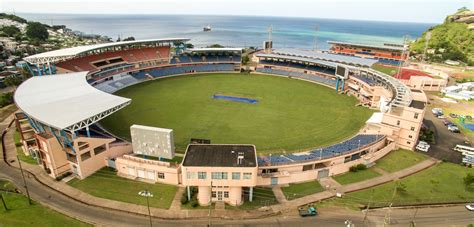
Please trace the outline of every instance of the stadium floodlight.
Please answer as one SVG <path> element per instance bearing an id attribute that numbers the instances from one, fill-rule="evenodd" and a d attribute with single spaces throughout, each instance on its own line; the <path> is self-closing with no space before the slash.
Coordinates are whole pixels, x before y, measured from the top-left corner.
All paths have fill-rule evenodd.
<path id="1" fill-rule="evenodd" d="M 151 192 L 147 190 L 142 190 L 144 191 L 141 191 L 137 194 L 143 197 L 146 197 L 148 211 L 149 217 L 150 226 L 152 226 L 152 219 L 150 210 L 149 201 L 149 197 L 153 197 L 153 194 Z"/>

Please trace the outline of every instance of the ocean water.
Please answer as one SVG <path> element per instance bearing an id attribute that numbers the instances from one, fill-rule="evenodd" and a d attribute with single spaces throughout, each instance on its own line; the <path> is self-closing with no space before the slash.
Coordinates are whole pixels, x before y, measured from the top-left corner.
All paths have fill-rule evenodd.
<path id="1" fill-rule="evenodd" d="M 58 25 L 63 24 L 72 29 L 84 32 L 109 36 L 115 40 L 120 36 L 124 37 L 133 36 L 138 39 L 173 37 L 190 38 L 192 43 L 200 47 L 216 43 L 231 47 L 238 47 L 261 46 L 263 41 L 267 39 L 269 25 L 273 28 L 272 37 L 275 48 L 290 48 L 311 49 L 315 48 L 322 49 L 328 49 L 328 40 L 374 44 L 393 43 L 402 43 L 404 35 L 408 35 L 411 39 L 415 39 L 434 24 L 369 21 L 304 18 L 266 17 L 232 16 L 175 15 L 81 15 L 59 14 L 18 14 L 29 20 L 39 21 L 46 24 Z M 203 32 L 202 28 L 209 24 L 212 28 L 212 32 Z"/>

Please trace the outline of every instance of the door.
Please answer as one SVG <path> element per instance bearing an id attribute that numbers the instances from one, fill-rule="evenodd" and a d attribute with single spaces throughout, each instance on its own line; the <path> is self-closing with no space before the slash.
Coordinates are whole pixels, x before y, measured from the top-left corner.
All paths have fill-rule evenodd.
<path id="1" fill-rule="evenodd" d="M 329 176 L 329 169 L 322 169 L 324 170 L 319 170 L 318 172 L 317 179 L 320 179 L 325 178 Z"/>
<path id="2" fill-rule="evenodd" d="M 218 201 L 222 201 L 223 197 L 223 191 L 217 191 L 217 199 Z"/>
<path id="3" fill-rule="evenodd" d="M 276 177 L 272 177 L 271 180 L 271 185 L 278 185 L 278 178 Z"/>
<path id="4" fill-rule="evenodd" d="M 135 169 L 132 167 L 128 167 L 128 175 L 135 177 L 136 177 L 135 173 Z"/>

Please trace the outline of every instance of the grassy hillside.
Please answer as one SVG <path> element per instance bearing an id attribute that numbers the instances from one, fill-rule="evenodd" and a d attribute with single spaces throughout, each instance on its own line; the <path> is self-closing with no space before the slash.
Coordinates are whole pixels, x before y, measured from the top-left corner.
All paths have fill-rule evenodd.
<path id="1" fill-rule="evenodd" d="M 435 51 L 434 53 L 427 53 L 427 60 L 435 62 L 441 62 L 447 60 L 461 61 L 470 65 L 474 65 L 474 30 L 469 30 L 468 28 L 469 24 L 463 22 L 459 22 L 452 19 L 457 14 L 448 16 L 444 23 L 434 26 L 423 33 L 422 37 L 415 41 L 411 46 L 411 51 L 420 55 L 424 52 L 427 32 L 431 32 L 431 38 L 428 45 L 428 49 L 431 49 Z"/>

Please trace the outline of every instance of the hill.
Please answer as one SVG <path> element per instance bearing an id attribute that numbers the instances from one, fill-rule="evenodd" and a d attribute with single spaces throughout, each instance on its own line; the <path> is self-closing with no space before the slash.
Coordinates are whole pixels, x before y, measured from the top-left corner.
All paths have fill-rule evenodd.
<path id="1" fill-rule="evenodd" d="M 425 48 L 426 36 L 429 31 L 431 34 L 431 38 L 429 41 L 426 56 L 426 60 L 434 62 L 442 62 L 447 60 L 460 61 L 472 66 L 474 63 L 474 11 L 471 11 L 465 8 L 462 8 L 456 13 L 447 17 L 443 23 L 432 27 L 423 33 L 423 35 L 411 45 L 411 50 L 416 56 L 421 57 Z"/>

